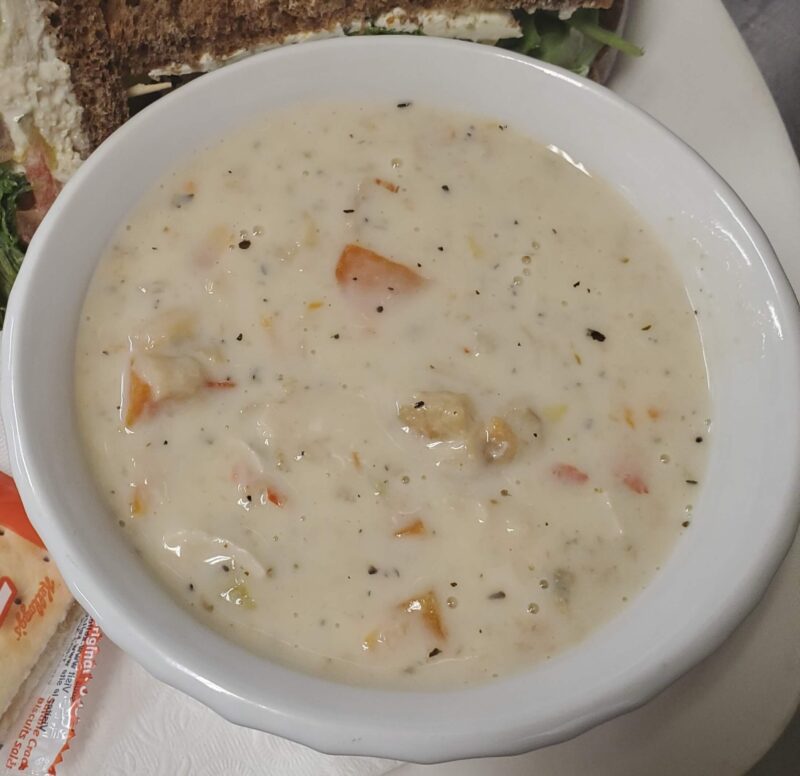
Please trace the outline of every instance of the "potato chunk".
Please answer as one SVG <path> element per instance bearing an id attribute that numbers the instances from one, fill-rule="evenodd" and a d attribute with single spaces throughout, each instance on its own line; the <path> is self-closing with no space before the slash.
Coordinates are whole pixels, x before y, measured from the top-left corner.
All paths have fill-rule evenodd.
<path id="1" fill-rule="evenodd" d="M 157 315 L 146 323 L 137 339 L 140 340 L 145 350 L 153 350 L 162 349 L 166 346 L 178 345 L 190 339 L 195 335 L 196 327 L 196 316 L 188 310 L 176 308 Z"/>
<path id="2" fill-rule="evenodd" d="M 504 419 L 497 417 L 492 417 L 483 430 L 482 451 L 484 460 L 488 463 L 507 463 L 515 458 L 519 445 L 519 440 L 509 424 Z"/>
<path id="3" fill-rule="evenodd" d="M 407 433 L 413 432 L 430 440 L 452 442 L 465 441 L 474 423 L 474 412 L 471 401 L 467 395 L 445 391 L 423 392 L 414 395 L 412 403 L 399 406 L 398 415 Z"/>
<path id="4" fill-rule="evenodd" d="M 152 354 L 136 356 L 135 363 L 136 374 L 149 386 L 152 401 L 158 401 L 169 398 L 187 398 L 195 393 L 207 383 L 201 364 L 194 358 L 187 356 L 167 356 Z"/>
<path id="5" fill-rule="evenodd" d="M 542 435 L 542 420 L 531 408 L 520 402 L 508 405 L 502 416 L 493 416 L 479 432 L 479 445 L 484 461 L 489 464 L 502 463 L 509 463 L 526 447 L 540 440 Z"/>

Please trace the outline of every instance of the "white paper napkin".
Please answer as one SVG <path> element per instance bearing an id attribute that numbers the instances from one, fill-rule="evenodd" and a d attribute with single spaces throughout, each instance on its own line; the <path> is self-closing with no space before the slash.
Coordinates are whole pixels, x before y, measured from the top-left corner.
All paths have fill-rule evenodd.
<path id="1" fill-rule="evenodd" d="M 369 758 L 329 756 L 275 736 L 233 725 L 192 699 L 152 678 L 137 664 L 112 645 L 102 645 L 96 673 L 83 708 L 77 734 L 58 771 L 58 776 L 83 776 L 88 773 L 109 776 L 163 776 L 178 774 L 197 776 L 218 776 L 223 773 L 238 776 L 382 776 L 401 764 L 392 761 Z"/>

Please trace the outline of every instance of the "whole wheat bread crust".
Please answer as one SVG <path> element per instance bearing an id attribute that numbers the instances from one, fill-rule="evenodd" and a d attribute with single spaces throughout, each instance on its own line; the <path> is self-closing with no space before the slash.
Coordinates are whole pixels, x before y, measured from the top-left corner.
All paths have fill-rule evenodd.
<path id="1" fill-rule="evenodd" d="M 482 11 L 524 9 L 566 10 L 577 6 L 609 7 L 614 0 L 458 0 L 292 0 L 230 0 L 226 3 L 210 3 L 205 0 L 106 0 L 103 6 L 109 33 L 114 48 L 131 73 L 145 73 L 173 62 L 195 64 L 205 52 L 221 58 L 236 51 L 281 41 L 288 35 L 321 29 L 362 19 L 374 18 L 399 6 L 411 15 L 431 8 L 461 11 L 478 8 Z"/>

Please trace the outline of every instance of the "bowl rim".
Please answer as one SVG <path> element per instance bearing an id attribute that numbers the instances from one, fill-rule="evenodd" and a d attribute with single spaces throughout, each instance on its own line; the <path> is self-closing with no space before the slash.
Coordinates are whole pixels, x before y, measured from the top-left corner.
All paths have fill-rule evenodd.
<path id="1" fill-rule="evenodd" d="M 714 651 L 758 603 L 791 544 L 800 512 L 800 493 L 787 484 L 783 496 L 781 530 L 772 536 L 768 547 L 750 569 L 738 595 L 729 597 L 705 629 L 687 638 L 668 664 L 636 666 L 614 693 L 608 692 L 602 703 L 583 704 L 557 726 L 532 734 L 524 721 L 500 731 L 486 730 L 483 737 L 475 731 L 437 729 L 415 754 L 378 725 L 360 730 L 354 738 L 340 720 L 305 717 L 300 719 L 231 691 L 205 678 L 201 667 L 184 664 L 164 638 L 151 629 L 134 630 L 114 602 L 94 580 L 92 569 L 76 560 L 85 552 L 42 495 L 46 492 L 46 479 L 36 466 L 36 452 L 26 438 L 22 425 L 21 396 L 13 376 L 26 356 L 21 345 L 18 323 L 26 306 L 37 302 L 28 295 L 35 261 L 26 261 L 9 300 L 2 346 L 2 410 L 9 436 L 12 466 L 20 493 L 35 525 L 49 545 L 73 594 L 97 621 L 103 631 L 158 679 L 189 694 L 234 723 L 275 733 L 332 754 L 357 754 L 427 762 L 466 757 L 515 754 L 562 741 L 649 701 L 697 663 Z M 30 246 L 29 253 L 45 254 L 68 198 L 101 170 L 106 156 L 118 152 L 143 123 L 159 121 L 160 114 L 178 109 L 181 101 L 219 81 L 234 79 L 241 70 L 267 68 L 278 60 L 302 58 L 312 45 L 314 51 L 359 47 L 379 54 L 392 48 L 410 55 L 420 46 L 439 51 L 442 56 L 465 51 L 473 58 L 505 58 L 589 93 L 612 110 L 639 117 L 680 153 L 689 154 L 716 188 L 753 243 L 750 248 L 771 278 L 775 292 L 784 310 L 796 371 L 800 376 L 800 309 L 793 291 L 765 234 L 734 191 L 699 154 L 647 113 L 607 89 L 560 68 L 500 49 L 466 42 L 421 37 L 383 36 L 334 39 L 271 50 L 235 63 L 185 85 L 174 94 L 157 101 L 123 125 L 90 156 L 65 187 Z M 790 452 L 793 462 L 800 467 L 800 438 L 795 434 Z M 297 674 L 298 681 L 330 685 L 326 680 Z M 337 685 L 343 695 L 355 697 L 350 686 Z M 465 690 L 436 693 L 454 698 Z M 372 689 L 362 691 L 370 694 L 392 692 Z"/>

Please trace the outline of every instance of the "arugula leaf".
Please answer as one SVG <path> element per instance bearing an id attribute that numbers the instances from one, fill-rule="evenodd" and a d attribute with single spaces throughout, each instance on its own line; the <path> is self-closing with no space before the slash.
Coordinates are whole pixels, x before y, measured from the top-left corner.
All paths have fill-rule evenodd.
<path id="1" fill-rule="evenodd" d="M 576 11 L 568 21 L 569 25 L 580 32 L 585 36 L 604 45 L 616 49 L 629 56 L 640 57 L 645 53 L 642 48 L 631 43 L 612 31 L 601 26 L 599 22 L 599 10 L 582 9 Z"/>
<path id="2" fill-rule="evenodd" d="M 17 201 L 20 196 L 30 190 L 30 185 L 23 174 L 13 172 L 9 164 L 0 165 L 0 328 L 3 325 L 8 297 L 24 257 L 24 251 L 16 230 L 16 217 Z"/>
<path id="3" fill-rule="evenodd" d="M 525 12 L 514 12 L 522 30 L 522 37 L 502 40 L 498 46 L 557 65 L 581 75 L 587 75 L 592 64 L 603 46 L 610 46 L 632 56 L 641 56 L 644 51 L 616 34 L 601 27 L 599 10 L 583 9 L 575 12 L 569 19 L 561 20 L 556 13 L 543 11 Z"/>

